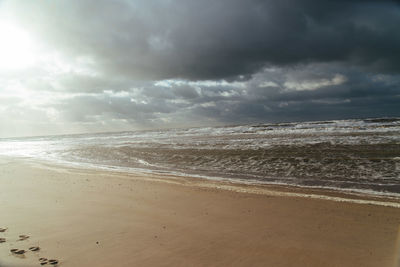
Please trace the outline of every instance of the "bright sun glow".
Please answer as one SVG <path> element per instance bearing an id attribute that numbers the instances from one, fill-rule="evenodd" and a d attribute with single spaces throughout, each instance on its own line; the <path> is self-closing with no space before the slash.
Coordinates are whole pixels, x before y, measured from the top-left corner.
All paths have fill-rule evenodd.
<path id="1" fill-rule="evenodd" d="M 35 59 L 34 45 L 33 42 L 27 33 L 22 29 L 12 24 L 6 23 L 0 21 L 0 70 L 11 70 L 20 69 L 28 67 L 34 63 Z"/>

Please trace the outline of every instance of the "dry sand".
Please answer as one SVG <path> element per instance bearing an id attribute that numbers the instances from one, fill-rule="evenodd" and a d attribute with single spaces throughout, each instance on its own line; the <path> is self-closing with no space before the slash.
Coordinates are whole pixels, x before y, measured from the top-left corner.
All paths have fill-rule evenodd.
<path id="1" fill-rule="evenodd" d="M 0 163 L 0 228 L 7 228 L 6 232 L 0 232 L 0 238 L 5 238 L 6 242 L 0 244 L 0 267 L 11 266 L 40 266 L 39 257 L 59 259 L 61 266 L 266 266 L 395 266 L 398 261 L 400 209 L 396 201 L 390 203 L 391 207 L 383 206 L 384 199 L 367 199 L 355 197 L 359 203 L 346 200 L 349 196 L 341 194 L 274 187 L 235 186 L 227 184 L 142 174 L 122 174 L 103 171 L 82 170 L 47 166 L 20 160 L 1 158 Z M 24 255 L 15 255 L 9 252 L 13 248 L 28 250 Z M 39 246 L 40 250 L 36 252 L 28 251 L 31 246 Z M 320 194 L 331 196 L 334 200 L 320 199 Z M 27 239 L 18 242 L 19 235 L 29 235 Z M 313 195 L 305 198 L 304 193 Z"/>

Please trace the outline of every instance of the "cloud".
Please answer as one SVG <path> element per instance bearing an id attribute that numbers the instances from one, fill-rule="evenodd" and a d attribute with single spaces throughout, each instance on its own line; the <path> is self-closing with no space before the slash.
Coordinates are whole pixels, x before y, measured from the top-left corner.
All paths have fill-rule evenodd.
<path id="1" fill-rule="evenodd" d="M 104 94 L 82 96 L 74 97 L 57 106 L 56 110 L 64 110 L 67 114 L 70 106 L 75 106 L 73 113 L 79 117 L 104 119 L 101 115 L 117 118 L 122 118 L 133 124 L 151 127 L 188 126 L 214 124 L 227 124 L 269 121 L 281 121 L 315 119 L 335 119 L 353 117 L 373 117 L 377 114 L 384 116 L 395 116 L 398 112 L 398 102 L 400 98 L 400 76 L 386 75 L 372 76 L 355 69 L 345 69 L 341 66 L 323 65 L 317 64 L 291 69 L 284 68 L 266 69 L 254 75 L 252 79 L 242 83 L 224 81 L 204 82 L 193 82 L 185 80 L 175 80 L 159 81 L 140 88 L 134 88 L 123 93 L 111 92 Z M 345 74 L 334 74 L 340 69 Z M 317 74 L 312 70 L 318 70 Z"/>
<path id="2" fill-rule="evenodd" d="M 228 79 L 243 75 L 251 75 L 267 65 L 284 66 L 310 62 L 339 62 L 362 67 L 369 71 L 391 73 L 400 71 L 400 32 L 396 29 L 400 22 L 400 7 L 397 1 L 321 1 L 303 0 L 263 1 L 253 0 L 244 2 L 239 0 L 201 1 L 188 0 L 156 1 L 65 1 L 34 2 L 18 1 L 7 1 L 2 5 L 16 15 L 13 17 L 51 46 L 74 58 L 87 57 L 92 59 L 98 71 L 109 74 L 129 76 L 138 79 L 159 79 L 176 78 L 193 80 L 212 79 Z"/>
<path id="3" fill-rule="evenodd" d="M 8 91 L 0 92 L 2 132 L 9 132 L 13 129 L 23 129 L 27 132 L 44 134 L 92 131 L 111 131 L 156 128 L 267 122 L 318 120 L 365 117 L 388 116 L 398 116 L 398 104 L 400 100 L 400 75 L 384 74 L 373 75 L 354 68 L 345 68 L 341 65 L 323 64 L 309 64 L 293 68 L 266 68 L 253 75 L 251 79 L 240 82 L 221 80 L 195 82 L 188 80 L 167 80 L 142 82 L 130 81 L 124 90 L 92 90 L 90 86 L 80 93 L 74 89 L 54 91 L 47 89 L 38 90 L 28 98 L 12 93 L 12 88 Z M 70 79 L 59 79 L 60 88 L 68 88 Z M 22 92 L 25 85 L 20 83 Z"/>
<path id="4" fill-rule="evenodd" d="M 335 74 L 333 78 L 331 79 L 330 79 L 308 80 L 300 82 L 296 81 L 290 81 L 290 80 L 285 82 L 284 86 L 289 89 L 300 90 L 315 90 L 319 88 L 329 86 L 342 84 L 347 81 L 347 78 L 343 75 L 339 74 Z"/>
<path id="5" fill-rule="evenodd" d="M 18 1 L 2 0 L 0 4 L 0 19 L 29 33 L 35 54 L 35 62 L 22 69 L 0 69 L 0 119 L 2 136 L 139 129 L 262 122 L 388 116 L 399 116 L 400 88 L 400 1 L 376 1 L 284 0 L 280 1 L 266 0 L 228 0 L 210 1 L 179 0 L 131 1 L 126 0 L 42 1 Z"/>

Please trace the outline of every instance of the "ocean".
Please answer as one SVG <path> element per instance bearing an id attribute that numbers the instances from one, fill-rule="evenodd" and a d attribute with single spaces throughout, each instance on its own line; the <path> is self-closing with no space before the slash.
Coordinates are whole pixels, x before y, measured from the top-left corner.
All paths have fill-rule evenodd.
<path id="1" fill-rule="evenodd" d="M 258 184 L 278 184 L 359 192 L 400 197 L 400 118 L 379 118 L 377 119 L 364 119 L 258 124 L 212 127 L 104 133 L 0 139 L 0 155 L 42 160 L 70 166 L 116 170 L 126 172 L 149 172 L 198 177 L 208 179 L 226 180 L 232 182 Z"/>

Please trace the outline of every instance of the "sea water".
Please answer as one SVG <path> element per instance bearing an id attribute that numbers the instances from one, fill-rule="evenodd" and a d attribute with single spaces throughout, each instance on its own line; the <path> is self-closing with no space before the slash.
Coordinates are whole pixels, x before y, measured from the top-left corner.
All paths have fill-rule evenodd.
<path id="1" fill-rule="evenodd" d="M 129 172 L 153 172 L 187 176 L 188 175 L 210 179 L 223 179 L 244 183 L 282 184 L 310 187 L 326 188 L 383 194 L 400 197 L 400 118 L 380 118 L 378 119 L 363 119 L 245 125 L 140 131 L 70 135 L 0 139 L 0 154 L 5 155 L 50 161 L 70 165 L 94 168 L 103 168 Z"/>

